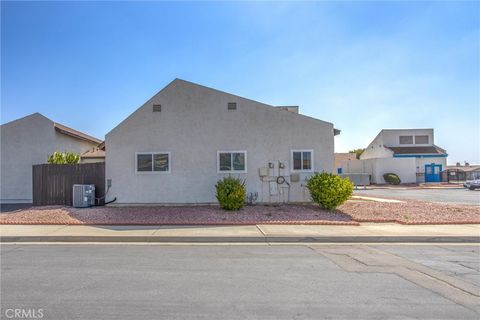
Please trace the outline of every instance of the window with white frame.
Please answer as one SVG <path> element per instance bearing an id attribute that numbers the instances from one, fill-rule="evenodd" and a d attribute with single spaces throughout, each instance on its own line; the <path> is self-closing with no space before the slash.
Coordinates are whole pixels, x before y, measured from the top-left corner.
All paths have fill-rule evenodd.
<path id="1" fill-rule="evenodd" d="M 137 152 L 136 155 L 136 173 L 170 173 L 171 160 L 170 159 L 170 152 Z"/>
<path id="2" fill-rule="evenodd" d="M 292 171 L 297 171 L 312 172 L 313 170 L 313 150 L 291 150 L 291 163 Z"/>
<path id="3" fill-rule="evenodd" d="M 217 173 L 246 173 L 247 171 L 246 167 L 247 155 L 246 151 L 217 151 Z"/>

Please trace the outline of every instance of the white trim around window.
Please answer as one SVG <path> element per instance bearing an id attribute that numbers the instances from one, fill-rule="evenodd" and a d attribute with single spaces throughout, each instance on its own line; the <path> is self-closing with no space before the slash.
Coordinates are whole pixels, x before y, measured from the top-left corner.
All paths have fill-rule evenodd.
<path id="1" fill-rule="evenodd" d="M 247 173 L 247 151 L 243 150 L 224 150 L 220 151 L 217 151 L 217 172 L 218 174 L 227 173 L 225 174 L 232 173 Z M 235 170 L 234 167 L 234 159 L 233 154 L 243 154 L 244 158 L 244 170 Z M 230 154 L 230 170 L 219 170 L 221 169 L 220 164 L 220 154 Z"/>
<path id="2" fill-rule="evenodd" d="M 314 150 L 312 149 L 292 149 L 291 152 L 290 161 L 291 159 L 291 172 L 314 172 Z M 300 161 L 301 169 L 296 169 L 294 168 L 295 164 L 294 163 L 294 153 L 300 153 Z M 304 169 L 304 164 L 305 166 L 304 159 L 304 153 L 310 153 L 310 168 L 308 169 Z"/>
<path id="3" fill-rule="evenodd" d="M 158 152 L 135 152 L 135 173 L 138 174 L 167 174 L 171 173 L 171 165 L 172 167 L 171 158 L 171 152 L 164 152 L 160 151 Z M 154 159 L 155 155 L 167 155 L 167 162 L 168 170 L 154 170 Z M 152 169 L 143 171 L 143 170 L 139 171 L 138 168 L 138 157 L 139 155 L 143 155 L 148 156 L 148 154 L 151 158 L 151 168 Z"/>

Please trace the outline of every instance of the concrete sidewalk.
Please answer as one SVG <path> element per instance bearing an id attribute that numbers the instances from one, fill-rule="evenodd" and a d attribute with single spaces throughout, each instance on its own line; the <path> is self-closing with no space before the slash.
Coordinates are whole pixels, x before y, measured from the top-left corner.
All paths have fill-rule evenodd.
<path id="1" fill-rule="evenodd" d="M 89 226 L 55 225 L 0 225 L 0 242 L 150 242 L 213 243 L 217 242 L 230 243 L 307 243 L 315 242 L 322 243 L 333 243 L 337 242 L 346 243 L 403 242 L 446 243 L 480 243 L 480 225 L 404 225 L 385 223 L 366 223 L 359 226 L 298 225 L 262 225 L 240 226 L 119 226 L 93 225 Z"/>

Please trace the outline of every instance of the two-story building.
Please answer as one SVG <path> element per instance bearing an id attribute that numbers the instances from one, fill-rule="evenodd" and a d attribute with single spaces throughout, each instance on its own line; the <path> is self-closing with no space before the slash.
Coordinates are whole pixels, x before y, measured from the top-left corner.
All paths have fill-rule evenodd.
<path id="1" fill-rule="evenodd" d="M 382 183 L 381 174 L 388 172 L 392 172 L 397 174 L 401 177 L 403 182 L 440 182 L 440 172 L 446 167 L 447 151 L 434 144 L 434 129 L 384 129 L 375 137 L 362 154 L 360 160 L 368 160 L 372 168 L 372 172 L 377 172 L 374 183 Z"/>

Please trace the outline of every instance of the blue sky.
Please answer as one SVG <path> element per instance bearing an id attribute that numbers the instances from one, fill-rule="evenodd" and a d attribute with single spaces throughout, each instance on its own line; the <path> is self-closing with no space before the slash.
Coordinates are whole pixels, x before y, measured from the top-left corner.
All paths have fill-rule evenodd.
<path id="1" fill-rule="evenodd" d="M 160 89 L 176 77 L 199 83 L 273 105 L 299 105 L 302 113 L 334 123 L 343 132 L 336 140 L 336 152 L 366 146 L 382 128 L 435 128 L 436 144 L 448 150 L 450 163 L 465 160 L 480 164 L 480 4 L 476 2 L 144 2 L 1 2 L 1 122 L 4 123 L 37 111 L 56 121 L 101 138 Z"/>

